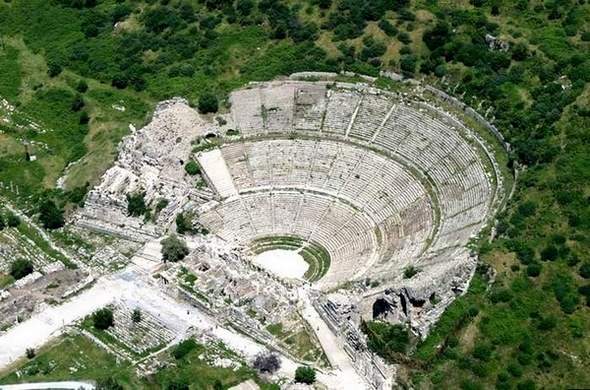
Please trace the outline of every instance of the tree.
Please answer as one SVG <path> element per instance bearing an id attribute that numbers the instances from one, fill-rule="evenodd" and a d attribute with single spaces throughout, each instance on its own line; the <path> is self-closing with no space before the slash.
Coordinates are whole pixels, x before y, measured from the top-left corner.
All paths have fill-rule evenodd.
<path id="1" fill-rule="evenodd" d="M 590 262 L 585 262 L 580 266 L 579 273 L 583 278 L 588 279 L 590 278 Z"/>
<path id="2" fill-rule="evenodd" d="M 64 220 L 63 209 L 57 207 L 57 205 L 50 199 L 45 199 L 41 204 L 39 208 L 39 219 L 43 225 L 44 229 L 55 229 L 59 228 L 63 226 L 65 222 Z"/>
<path id="3" fill-rule="evenodd" d="M 85 105 L 85 104 L 84 100 L 80 94 L 77 94 L 74 99 L 71 105 L 71 110 L 75 112 L 77 112 L 81 110 Z"/>
<path id="4" fill-rule="evenodd" d="M 147 212 L 147 207 L 145 201 L 145 195 L 142 191 L 138 193 L 130 194 L 127 195 L 128 207 L 127 205 L 128 214 L 131 216 L 135 216 L 137 217 L 143 215 Z"/>
<path id="5" fill-rule="evenodd" d="M 210 93 L 205 93 L 199 97 L 198 104 L 198 111 L 204 114 L 209 113 L 214 113 L 218 111 L 218 100 L 216 96 Z"/>
<path id="6" fill-rule="evenodd" d="M 542 264 L 538 262 L 535 261 L 527 265 L 527 275 L 531 277 L 536 277 L 540 275 L 542 268 Z"/>
<path id="7" fill-rule="evenodd" d="M 386 34 L 391 37 L 393 37 L 399 33 L 398 29 L 386 19 L 381 19 L 378 25 L 381 30 Z"/>
<path id="8" fill-rule="evenodd" d="M 88 124 L 90 120 L 89 114 L 85 111 L 82 111 L 80 114 L 79 120 L 79 124 L 84 125 Z"/>
<path id="9" fill-rule="evenodd" d="M 1 214 L 0 217 L 0 231 L 2 231 L 6 226 L 4 219 Z"/>
<path id="10" fill-rule="evenodd" d="M 175 359 L 180 360 L 197 347 L 197 344 L 194 339 L 190 338 L 182 341 L 177 345 L 176 345 L 172 351 L 172 354 Z"/>
<path id="11" fill-rule="evenodd" d="M 88 86 L 87 82 L 83 79 L 80 79 L 76 86 L 76 90 L 80 93 L 84 93 L 88 90 Z"/>
<path id="12" fill-rule="evenodd" d="M 189 175 L 193 176 L 199 174 L 201 171 L 199 164 L 193 160 L 191 160 L 184 166 L 185 170 Z"/>
<path id="13" fill-rule="evenodd" d="M 113 313 L 111 309 L 105 307 L 94 312 L 92 316 L 93 324 L 95 328 L 101 330 L 105 330 L 114 325 L 114 320 Z"/>
<path id="14" fill-rule="evenodd" d="M 57 76 L 63 71 L 62 67 L 58 62 L 54 61 L 49 61 L 47 65 L 48 67 L 48 76 L 52 78 Z"/>
<path id="15" fill-rule="evenodd" d="M 26 355 L 28 359 L 33 359 L 36 355 L 35 349 L 33 348 L 27 348 L 26 351 Z"/>
<path id="16" fill-rule="evenodd" d="M 254 368 L 258 370 L 259 372 L 272 374 L 280 368 L 281 364 L 280 360 L 277 354 L 270 352 L 266 353 L 259 353 L 255 358 L 253 364 Z"/>
<path id="17" fill-rule="evenodd" d="M 141 312 L 139 308 L 135 308 L 132 313 L 132 314 L 131 318 L 133 323 L 138 323 L 141 321 L 142 317 L 142 316 Z"/>
<path id="18" fill-rule="evenodd" d="M 13 213 L 11 212 L 7 214 L 6 219 L 6 223 L 8 226 L 9 227 L 18 227 L 20 224 L 20 218 L 16 215 Z"/>
<path id="19" fill-rule="evenodd" d="M 189 232 L 189 233 L 193 232 L 192 216 L 190 214 L 180 213 L 178 214 L 177 214 L 175 222 L 176 222 L 176 229 L 177 233 L 182 235 L 183 234 Z"/>
<path id="20" fill-rule="evenodd" d="M 21 258 L 14 261 L 11 265 L 10 270 L 10 274 L 16 279 L 20 279 L 32 273 L 33 271 L 33 265 L 30 260 L 25 259 Z"/>
<path id="21" fill-rule="evenodd" d="M 301 366 L 296 369 L 295 376 L 295 381 L 299 383 L 311 384 L 315 382 L 316 377 L 316 373 L 314 369 L 312 367 L 306 366 Z"/>
<path id="22" fill-rule="evenodd" d="M 185 242 L 174 235 L 171 235 L 161 241 L 162 247 L 161 251 L 163 259 L 166 263 L 167 261 L 176 262 L 182 260 L 189 252 L 188 248 Z"/>
<path id="23" fill-rule="evenodd" d="M 183 378 L 177 378 L 169 381 L 166 385 L 165 390 L 189 390 L 189 384 L 187 379 Z"/>
<path id="24" fill-rule="evenodd" d="M 426 45 L 431 51 L 443 46 L 446 43 L 450 41 L 450 28 L 448 24 L 444 22 L 438 22 L 433 29 L 426 31 L 423 35 L 423 40 Z"/>

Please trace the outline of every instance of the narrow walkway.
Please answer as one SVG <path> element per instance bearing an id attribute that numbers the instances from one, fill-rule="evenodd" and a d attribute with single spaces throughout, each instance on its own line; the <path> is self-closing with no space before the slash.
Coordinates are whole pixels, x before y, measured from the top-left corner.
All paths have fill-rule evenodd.
<path id="1" fill-rule="evenodd" d="M 329 328 L 312 305 L 304 288 L 299 290 L 299 295 L 303 304 L 302 311 L 302 316 L 309 324 L 315 333 L 330 363 L 335 370 L 336 377 L 334 383 L 326 383 L 330 388 L 334 388 L 355 390 L 368 389 L 367 383 L 358 375 L 340 341 L 334 333 Z M 330 374 L 324 380 L 330 379 Z"/>

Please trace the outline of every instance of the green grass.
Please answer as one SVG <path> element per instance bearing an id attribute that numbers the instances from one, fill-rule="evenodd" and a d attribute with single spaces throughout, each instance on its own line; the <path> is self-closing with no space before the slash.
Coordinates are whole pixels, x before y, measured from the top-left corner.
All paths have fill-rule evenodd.
<path id="1" fill-rule="evenodd" d="M 5 384 L 31 381 L 36 382 L 40 381 L 79 380 L 97 379 L 107 377 L 114 377 L 130 388 L 136 388 L 141 384 L 128 363 L 119 361 L 112 355 L 106 352 L 84 336 L 71 334 L 66 336 L 54 343 L 49 344 L 38 352 L 36 357 L 29 361 L 24 360 L 18 363 L 7 372 L 0 374 L 0 383 Z"/>
<path id="2" fill-rule="evenodd" d="M 21 84 L 20 64 L 18 58 L 19 53 L 17 49 L 9 45 L 4 45 L 4 48 L 0 42 L 0 67 L 3 71 L 0 74 L 0 96 L 2 96 L 6 99 L 15 100 L 18 95 Z"/>
<path id="3" fill-rule="evenodd" d="M 111 377 L 115 379 L 127 389 L 161 389 L 172 381 L 181 378 L 187 379 L 191 385 L 190 389 L 213 389 L 216 382 L 220 382 L 226 389 L 248 379 L 253 379 L 259 383 L 263 389 L 274 389 L 273 385 L 261 381 L 256 375 L 254 371 L 242 365 L 238 369 L 214 367 L 199 359 L 200 355 L 208 353 L 218 348 L 199 344 L 178 362 L 178 366 L 164 368 L 158 371 L 152 377 L 142 378 L 138 377 L 134 367 L 128 362 L 119 360 L 82 335 L 69 334 L 39 350 L 36 357 L 31 360 L 22 360 L 0 374 L 0 384 L 47 381 L 80 380 L 94 380 Z"/>
<path id="4" fill-rule="evenodd" d="M 14 277 L 11 276 L 13 275 L 5 274 L 0 274 L 0 289 L 3 289 L 9 287 L 15 281 Z"/>

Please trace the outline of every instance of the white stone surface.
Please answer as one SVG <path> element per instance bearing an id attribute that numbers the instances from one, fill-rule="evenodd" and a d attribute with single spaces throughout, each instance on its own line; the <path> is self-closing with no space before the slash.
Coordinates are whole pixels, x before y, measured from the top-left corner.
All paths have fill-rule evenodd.
<path id="1" fill-rule="evenodd" d="M 238 192 L 235 186 L 227 165 L 219 149 L 215 149 L 197 154 L 197 160 L 206 176 L 216 192 L 223 198 L 237 195 Z"/>
<path id="2" fill-rule="evenodd" d="M 275 249 L 260 253 L 253 258 L 253 262 L 259 266 L 273 273 L 282 278 L 295 279 L 302 279 L 309 266 L 309 265 L 297 251 L 279 249 Z"/>

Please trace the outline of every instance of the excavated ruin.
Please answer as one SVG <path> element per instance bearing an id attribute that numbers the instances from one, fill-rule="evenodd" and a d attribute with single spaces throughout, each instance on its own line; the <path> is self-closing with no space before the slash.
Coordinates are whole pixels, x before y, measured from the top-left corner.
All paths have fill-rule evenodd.
<path id="1" fill-rule="evenodd" d="M 193 245 L 186 264 L 203 282 L 190 287 L 208 298 L 207 311 L 221 310 L 267 343 L 274 343 L 259 321 L 263 314 L 278 321 L 301 303 L 302 292 L 352 360 L 355 370 L 375 389 L 388 382 L 391 372 L 383 362 L 371 356 L 359 327 L 361 319 L 378 319 L 407 325 L 423 338 L 453 299 L 465 292 L 478 262 L 468 245 L 489 226 L 505 199 L 504 176 L 495 157 L 496 145 L 504 144 L 500 134 L 473 111 L 432 88 L 410 82 L 395 92 L 377 88 L 371 83 L 336 82 L 337 74 L 312 74 L 315 81 L 306 81 L 311 74 L 298 74 L 284 80 L 251 84 L 229 95 L 230 112 L 209 117 L 201 116 L 179 97 L 159 104 L 150 123 L 123 139 L 116 162 L 89 195 L 74 223 L 79 227 L 114 235 L 146 245 L 133 260 L 144 267 L 161 264 L 158 241 L 174 230 L 178 213 L 193 215 L 194 235 L 186 238 Z M 310 265 L 303 277 L 280 277 L 249 261 L 255 256 L 271 250 L 295 250 Z M 154 210 L 151 220 L 127 215 L 127 195 L 143 192 L 146 204 Z M 199 175 L 189 175 L 183 167 L 191 160 L 197 163 Z M 167 283 L 174 283 L 175 271 L 161 274 Z M 249 310 L 261 314 L 249 319 L 243 313 Z M 478 126 L 467 126 L 466 115 Z"/>

